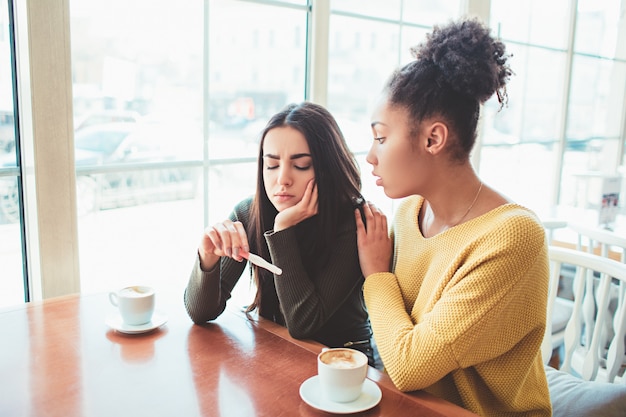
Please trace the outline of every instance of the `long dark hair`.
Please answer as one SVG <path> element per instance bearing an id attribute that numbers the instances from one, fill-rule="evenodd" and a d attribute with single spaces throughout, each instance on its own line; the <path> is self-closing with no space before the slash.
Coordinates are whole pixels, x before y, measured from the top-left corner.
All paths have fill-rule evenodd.
<path id="1" fill-rule="evenodd" d="M 290 104 L 271 118 L 262 132 L 258 154 L 257 179 L 256 191 L 251 208 L 249 235 L 251 251 L 257 251 L 266 259 L 270 258 L 269 251 L 263 233 L 273 229 L 274 220 L 278 212 L 269 199 L 266 192 L 263 179 L 263 147 L 266 134 L 273 128 L 288 126 L 300 132 L 306 140 L 310 150 L 318 193 L 318 214 L 312 218 L 305 221 L 295 227 L 307 227 L 306 239 L 300 240 L 299 244 L 304 245 L 308 259 L 325 260 L 332 247 L 340 218 L 352 206 L 352 202 L 360 198 L 361 182 L 358 165 L 334 117 L 321 105 L 306 101 L 295 104 Z M 273 280 L 273 276 L 264 270 L 254 267 L 254 278 L 257 289 L 254 301 L 246 310 L 251 311 L 261 306 L 261 285 L 263 280 Z"/>

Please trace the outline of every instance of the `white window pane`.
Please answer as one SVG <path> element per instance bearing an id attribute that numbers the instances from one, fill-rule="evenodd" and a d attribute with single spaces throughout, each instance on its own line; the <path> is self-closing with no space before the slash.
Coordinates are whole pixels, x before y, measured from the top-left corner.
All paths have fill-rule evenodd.
<path id="1" fill-rule="evenodd" d="M 203 127 L 202 63 L 203 45 L 203 3 L 190 0 L 176 2 L 175 6 L 163 0 L 140 0 L 129 2 L 118 0 L 73 0 L 70 5 L 75 129 L 75 154 L 77 170 L 77 200 L 82 292 L 106 291 L 126 284 L 141 283 L 160 287 L 185 284 L 184 270 L 189 270 L 203 225 L 201 197 L 201 171 L 199 167 L 169 167 L 165 164 L 202 159 Z M 141 167 L 147 163 L 161 164 L 153 168 Z"/>
<path id="2" fill-rule="evenodd" d="M 509 61 L 514 73 L 507 85 L 508 101 L 502 110 L 495 95 L 483 107 L 483 128 L 481 137 L 480 174 L 485 181 L 515 201 L 525 205 L 538 212 L 548 213 L 551 207 L 555 169 L 556 153 L 560 124 L 562 119 L 562 103 L 566 86 L 562 75 L 565 70 L 566 53 L 528 46 L 507 43 L 507 50 L 512 56 Z M 551 65 L 546 67 L 545 63 L 550 61 Z"/>
<path id="3" fill-rule="evenodd" d="M 349 145 L 353 151 L 362 151 L 371 144 L 370 117 L 374 104 L 382 91 L 385 82 L 399 63 L 399 27 L 394 24 L 367 21 L 367 25 L 362 19 L 331 15 L 330 26 L 328 88 L 328 107 L 338 120 L 344 132 Z"/>
<path id="4" fill-rule="evenodd" d="M 12 81 L 12 74 L 10 48 L 8 7 L 6 0 L 0 0 L 0 272 L 0 308 L 21 303 L 25 301 L 22 255 L 22 246 L 17 177 L 13 174 L 2 175 L 1 170 L 16 167 L 15 148 L 15 142 Z"/>
<path id="5" fill-rule="evenodd" d="M 503 39 L 562 49 L 566 48 L 569 24 L 568 19 L 571 2 L 570 0 L 555 0 L 551 1 L 533 0 L 526 1 L 492 0 L 490 22 L 495 34 L 499 35 Z"/>
<path id="6" fill-rule="evenodd" d="M 387 79 L 400 64 L 400 59 L 407 60 L 411 57 L 407 46 L 401 50 L 400 29 L 399 25 L 331 14 L 330 25 L 328 83 L 328 108 L 335 116 L 345 136 L 349 146 L 356 155 L 361 171 L 363 196 L 383 209 L 387 214 L 392 214 L 393 201 L 386 197 L 381 187 L 377 187 L 371 172 L 371 166 L 365 160 L 365 156 L 373 141 L 370 125 L 372 112 Z M 402 36 L 414 37 L 409 41 L 402 40 L 402 46 L 419 42 L 417 30 L 407 29 Z"/>
<path id="7" fill-rule="evenodd" d="M 307 15 L 305 9 L 282 8 L 236 1 L 210 2 L 209 25 L 209 80 L 210 158 L 218 158 L 247 156 L 255 159 L 258 149 L 258 136 L 270 117 L 290 102 L 298 102 L 304 100 L 306 68 L 306 41 Z"/>
<path id="8" fill-rule="evenodd" d="M 133 1 L 73 0 L 71 4 L 77 180 L 82 289 L 86 292 L 101 291 L 130 283 L 140 282 L 157 287 L 172 286 L 184 287 L 204 226 L 204 192 L 208 195 L 207 215 L 210 224 L 226 218 L 236 203 L 254 192 L 256 184 L 256 159 L 258 135 L 270 116 L 289 102 L 303 100 L 305 89 L 307 8 L 304 1 L 285 2 L 286 7 L 237 1 L 201 2 L 186 0 L 174 4 L 161 0 Z M 205 138 L 208 159 L 204 159 Z"/>
<path id="9" fill-rule="evenodd" d="M 403 14 L 402 12 L 403 21 L 413 23 L 429 26 L 445 23 L 451 19 L 457 17 L 460 13 L 461 2 L 457 0 L 403 0 Z"/>
<path id="10" fill-rule="evenodd" d="M 419 28 L 408 26 L 403 26 L 402 31 L 402 40 L 400 52 L 400 66 L 404 65 L 410 62 L 415 59 L 409 50 L 420 43 L 422 43 L 426 38 L 426 34 L 431 30 L 424 28 Z"/>
<path id="11" fill-rule="evenodd" d="M 372 1 L 354 0 L 330 0 L 331 11 L 339 11 L 386 19 L 400 20 L 400 8 L 401 0 Z"/>
<path id="12" fill-rule="evenodd" d="M 624 91 L 626 91 L 626 63 L 607 60 L 603 60 L 581 56 L 575 56 L 573 66 L 569 116 L 568 120 L 567 137 L 568 141 L 590 140 L 594 138 L 618 137 L 620 133 L 622 120 L 625 108 L 624 97 Z"/>
<path id="13" fill-rule="evenodd" d="M 626 59 L 626 36 L 624 36 L 626 29 L 622 27 L 620 32 L 619 24 L 624 25 L 624 12 L 621 0 L 578 0 L 578 11 L 576 27 L 575 46 L 575 52 L 590 54 L 611 58 Z"/>
<path id="14" fill-rule="evenodd" d="M 482 144 L 506 144 L 527 143 L 554 144 L 558 139 L 563 97 L 566 86 L 562 77 L 565 66 L 565 53 L 556 52 L 537 48 L 512 45 L 507 45 L 507 51 L 513 55 L 509 62 L 514 72 L 507 86 L 508 100 L 502 110 L 498 111 L 500 106 L 495 95 L 486 103 L 483 112 L 483 121 L 485 132 L 482 140 Z M 546 69 L 542 63 L 547 61 L 551 62 L 550 68 Z"/>
<path id="15" fill-rule="evenodd" d="M 539 144 L 521 144 L 510 146 L 483 146 L 481 151 L 480 168 L 479 172 L 482 179 L 488 184 L 517 203 L 524 205 L 540 213 L 549 213 L 551 208 L 550 199 L 554 179 L 553 172 L 553 165 L 555 157 L 553 147 Z"/>
<path id="16" fill-rule="evenodd" d="M 8 176 L 6 177 L 0 177 L 0 272 L 0 308 L 25 302 L 24 285 L 24 280 L 22 260 L 22 252 L 21 248 L 22 242 L 20 230 L 21 226 L 19 220 L 19 209 L 17 191 L 17 178 Z"/>
<path id="17" fill-rule="evenodd" d="M 603 171 L 603 165 L 607 164 L 607 160 L 615 158 L 618 143 L 618 139 L 606 139 L 604 140 L 590 141 L 583 146 L 569 147 L 564 156 L 563 175 L 561 183 L 561 203 L 566 206 L 597 210 L 601 207 L 602 201 L 603 178 L 621 175 L 616 171 Z M 612 160 L 610 165 L 615 165 Z M 623 208 L 623 202 L 619 205 Z"/>

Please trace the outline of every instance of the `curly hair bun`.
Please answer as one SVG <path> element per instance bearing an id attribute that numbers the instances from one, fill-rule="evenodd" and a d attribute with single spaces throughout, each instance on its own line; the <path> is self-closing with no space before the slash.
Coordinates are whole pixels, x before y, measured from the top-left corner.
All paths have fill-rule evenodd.
<path id="1" fill-rule="evenodd" d="M 477 19 L 473 18 L 454 22 L 441 26 L 435 26 L 427 36 L 426 41 L 411 49 L 412 53 L 416 59 L 424 61 L 431 61 L 441 72 L 444 79 L 451 88 L 456 91 L 474 98 L 483 103 L 487 100 L 497 91 L 501 104 L 506 97 L 505 86 L 512 72 L 507 63 L 508 56 L 505 51 L 505 45 L 491 36 L 490 29 Z"/>

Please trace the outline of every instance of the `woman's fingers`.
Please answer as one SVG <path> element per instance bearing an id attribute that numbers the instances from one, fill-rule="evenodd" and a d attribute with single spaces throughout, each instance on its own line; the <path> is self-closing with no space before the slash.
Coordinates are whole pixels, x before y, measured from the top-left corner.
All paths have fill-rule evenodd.
<path id="1" fill-rule="evenodd" d="M 367 202 L 363 207 L 363 214 L 365 218 L 365 224 L 362 220 L 358 208 L 355 212 L 355 218 L 357 226 L 357 244 L 359 252 L 359 258 L 364 277 L 376 272 L 389 271 L 392 247 L 387 227 L 387 220 L 385 215 L 374 204 Z"/>
<path id="2" fill-rule="evenodd" d="M 387 226 L 386 217 L 383 212 L 378 209 L 373 203 L 368 202 L 363 205 L 363 211 L 365 219 L 365 228 L 370 235 L 378 234 L 382 232 L 386 234 L 388 233 Z"/>
<path id="3" fill-rule="evenodd" d="M 361 209 L 360 208 L 356 208 L 354 212 L 355 214 L 355 219 L 357 230 L 357 234 L 365 233 L 366 232 L 365 228 L 366 229 L 365 225 L 363 221 L 363 217 L 361 213 Z"/>
<path id="4" fill-rule="evenodd" d="M 239 221 L 237 221 L 233 223 L 239 237 L 239 241 L 241 245 L 240 247 L 245 253 L 249 252 L 249 244 L 247 239 L 247 235 L 242 223 Z"/>
<path id="5" fill-rule="evenodd" d="M 308 184 L 302 199 L 296 206 L 300 205 L 302 207 L 304 218 L 307 218 L 317 214 L 318 206 L 318 193 L 317 186 L 312 178 Z"/>
<path id="6" fill-rule="evenodd" d="M 220 256 L 228 256 L 238 261 L 243 260 L 242 254 L 249 252 L 249 246 L 246 233 L 242 223 L 238 221 L 234 222 L 227 220 L 213 226 L 205 231 L 205 236 L 208 236 L 214 246 L 214 254 Z"/>
<path id="7" fill-rule="evenodd" d="M 309 206 L 310 210 L 309 211 L 314 215 L 318 213 L 318 189 L 316 184 L 313 180 L 312 182 L 311 180 L 312 186 L 311 198 Z"/>

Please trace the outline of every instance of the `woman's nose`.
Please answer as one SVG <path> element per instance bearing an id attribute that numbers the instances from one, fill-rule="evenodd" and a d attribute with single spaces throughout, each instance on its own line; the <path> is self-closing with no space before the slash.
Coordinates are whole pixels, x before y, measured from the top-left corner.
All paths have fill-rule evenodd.
<path id="1" fill-rule="evenodd" d="M 289 169 L 285 167 L 281 167 L 280 169 L 279 167 L 279 174 L 277 180 L 278 184 L 283 185 L 290 185 L 292 180 L 291 178 L 291 174 Z"/>
<path id="2" fill-rule="evenodd" d="M 376 160 L 374 150 L 374 146 L 372 145 L 369 150 L 366 156 L 366 162 L 372 165 L 375 165 Z"/>

